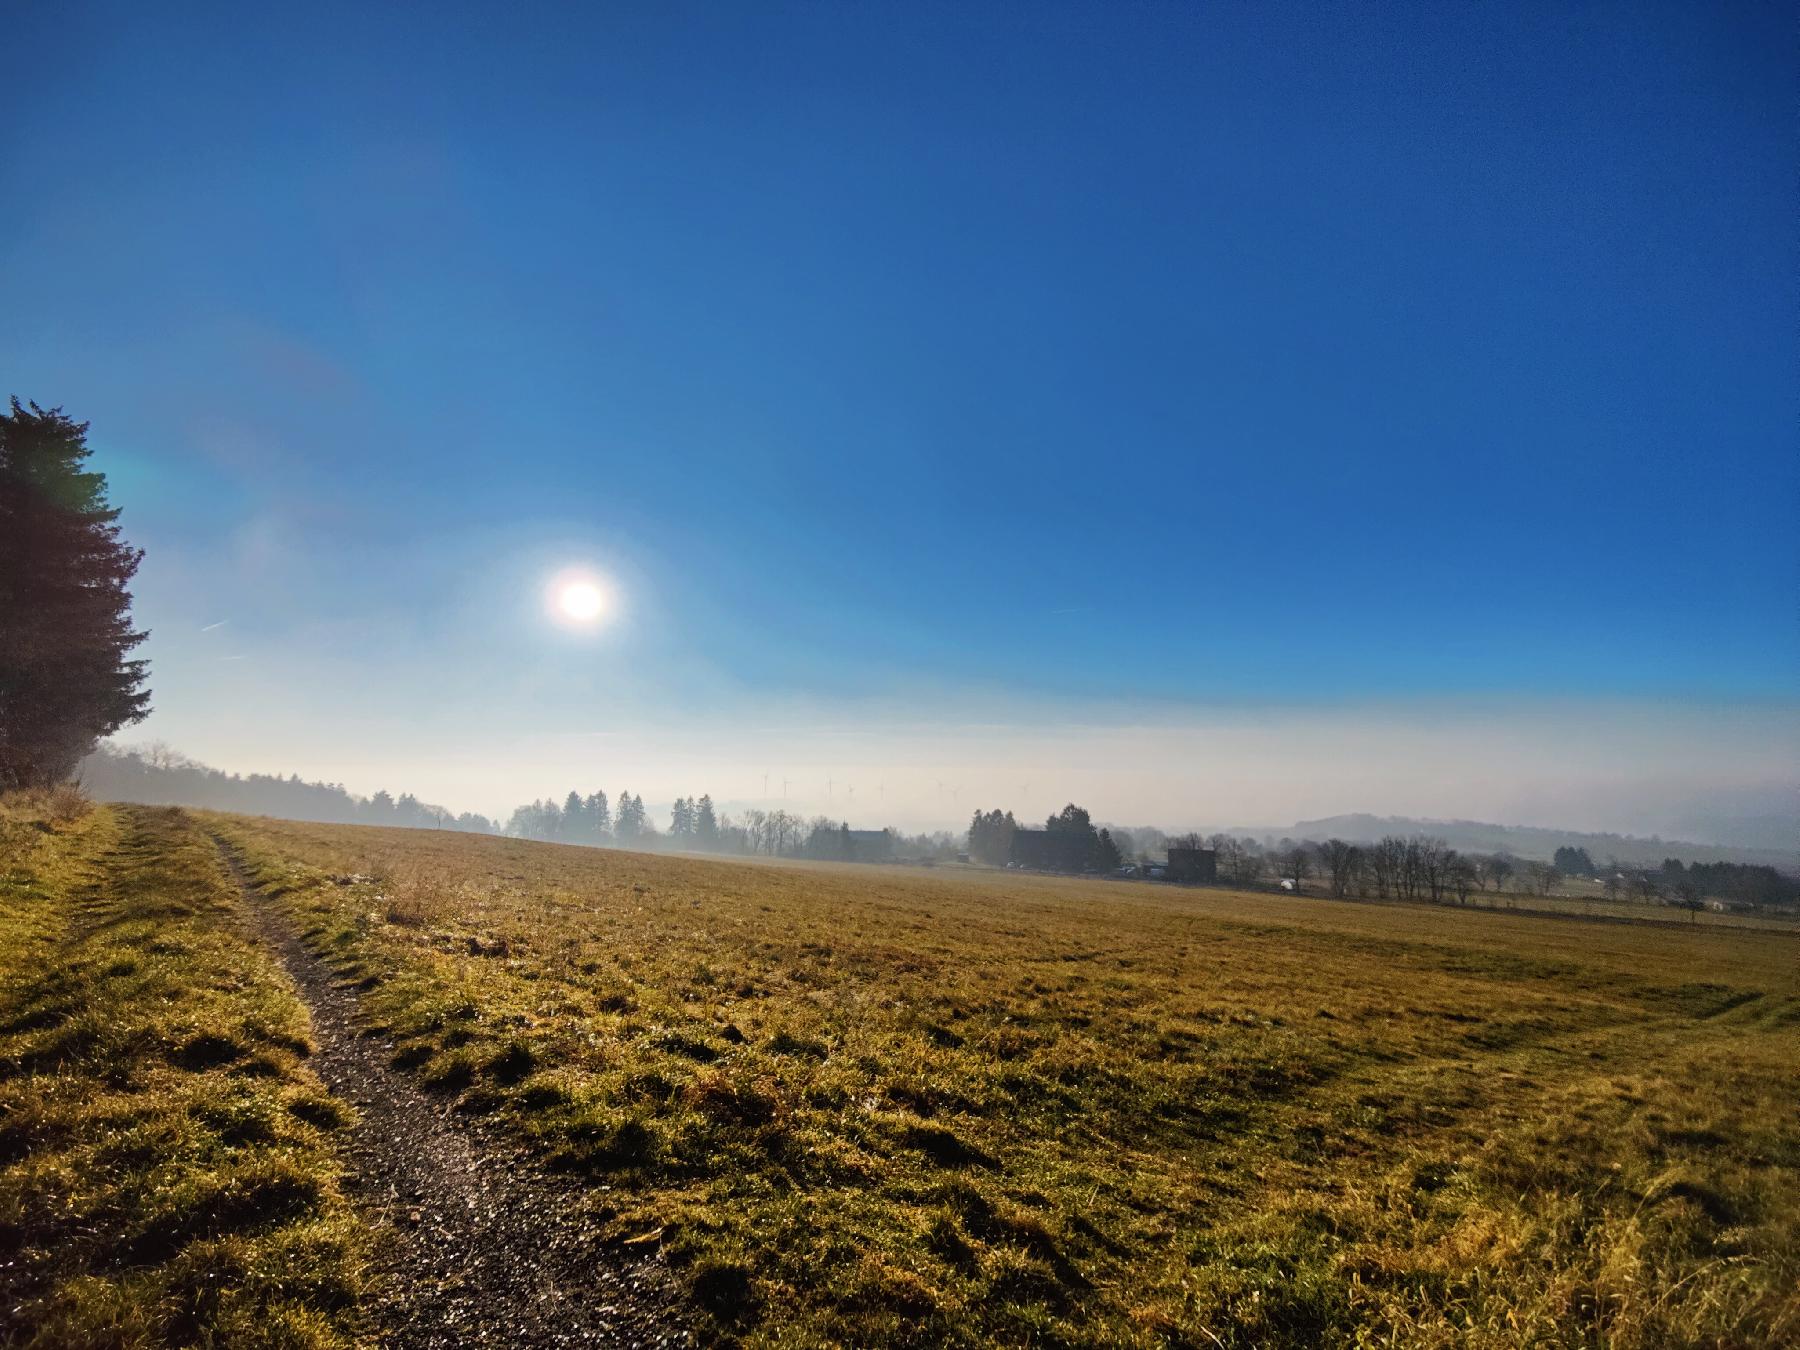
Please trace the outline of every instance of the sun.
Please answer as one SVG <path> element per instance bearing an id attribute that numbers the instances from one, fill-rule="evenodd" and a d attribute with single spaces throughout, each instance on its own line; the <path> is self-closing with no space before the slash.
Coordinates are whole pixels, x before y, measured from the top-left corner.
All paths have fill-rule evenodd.
<path id="1" fill-rule="evenodd" d="M 558 597 L 559 608 L 566 617 L 577 622 L 591 622 L 599 617 L 604 608 L 604 598 L 597 586 L 584 582 L 575 582 L 565 585 L 560 591 Z"/>
<path id="2" fill-rule="evenodd" d="M 611 607 L 610 590 L 601 578 L 580 570 L 570 570 L 559 574 L 552 579 L 547 589 L 548 608 L 553 618 L 564 625 L 574 627 L 593 627 L 606 617 Z"/>

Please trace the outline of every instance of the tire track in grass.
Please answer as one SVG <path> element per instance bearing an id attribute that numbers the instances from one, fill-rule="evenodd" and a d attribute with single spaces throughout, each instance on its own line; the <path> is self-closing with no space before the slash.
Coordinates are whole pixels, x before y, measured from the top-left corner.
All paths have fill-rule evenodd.
<path id="1" fill-rule="evenodd" d="M 254 888 L 230 845 L 214 836 L 222 859 L 244 894 L 250 925 L 276 955 L 310 1010 L 318 1048 L 311 1063 L 328 1088 L 358 1109 L 346 1189 L 386 1232 L 381 1264 L 386 1291 L 374 1312 L 386 1344 L 406 1350 L 446 1350 L 450 1347 L 686 1347 L 695 1343 L 680 1317 L 673 1280 L 653 1258 L 630 1260 L 600 1245 L 596 1224 L 573 1189 L 494 1152 L 389 1062 L 391 1044 L 358 1033 L 356 997 Z"/>

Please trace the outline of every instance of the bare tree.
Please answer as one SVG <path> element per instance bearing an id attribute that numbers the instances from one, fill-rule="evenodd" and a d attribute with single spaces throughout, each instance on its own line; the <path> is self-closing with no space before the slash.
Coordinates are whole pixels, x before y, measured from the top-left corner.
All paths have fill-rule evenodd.
<path id="1" fill-rule="evenodd" d="M 1279 858 L 1280 865 L 1286 874 L 1293 879 L 1297 891 L 1304 888 L 1304 883 L 1313 871 L 1313 853 L 1312 846 L 1304 842 L 1294 843 L 1284 849 Z"/>
<path id="2" fill-rule="evenodd" d="M 1422 892 L 1424 884 L 1424 859 L 1421 853 L 1422 837 L 1416 836 L 1403 842 L 1401 855 L 1400 878 L 1400 889 L 1406 899 L 1417 899 Z"/>
<path id="3" fill-rule="evenodd" d="M 1241 885 L 1254 884 L 1261 876 L 1264 869 L 1264 858 L 1254 840 L 1245 837 L 1240 843 L 1234 879 Z"/>
<path id="4" fill-rule="evenodd" d="M 1207 845 L 1215 851 L 1217 872 L 1221 877 L 1233 880 L 1237 880 L 1237 861 L 1241 846 L 1235 838 L 1223 833 L 1217 833 L 1208 838 Z"/>
<path id="5" fill-rule="evenodd" d="M 1496 890 L 1504 890 L 1515 871 L 1514 859 L 1503 853 L 1498 853 L 1481 860 L 1481 871 L 1485 878 L 1490 881 Z"/>
<path id="6" fill-rule="evenodd" d="M 1691 921 L 1697 923 L 1698 914 L 1703 907 L 1703 895 L 1700 883 L 1685 877 L 1674 885 L 1674 889 L 1679 905 L 1690 913 Z"/>
<path id="7" fill-rule="evenodd" d="M 1217 866 L 1221 875 L 1240 885 L 1250 884 L 1256 880 L 1260 870 L 1260 862 L 1254 847 L 1250 842 L 1223 833 L 1212 836 L 1208 843 L 1217 852 Z"/>
<path id="8" fill-rule="evenodd" d="M 1331 894 L 1339 898 L 1345 898 L 1360 884 L 1363 867 L 1363 854 L 1361 849 L 1340 839 L 1332 838 L 1322 846 L 1321 854 L 1328 875 Z"/>
<path id="9" fill-rule="evenodd" d="M 760 809 L 750 808 L 745 811 L 742 825 L 747 846 L 751 853 L 759 853 L 765 851 L 768 834 L 768 813 Z"/>
<path id="10" fill-rule="evenodd" d="M 1404 898 L 1403 878 L 1407 845 L 1403 839 L 1390 835 L 1382 838 L 1371 850 L 1369 856 L 1370 869 L 1379 898 Z"/>
<path id="11" fill-rule="evenodd" d="M 1414 861 L 1415 891 L 1422 889 L 1432 903 L 1441 903 L 1448 885 L 1449 864 L 1455 855 L 1444 840 L 1429 836 L 1419 836 L 1409 842 L 1409 855 Z"/>
<path id="12" fill-rule="evenodd" d="M 784 855 L 797 850 L 804 839 L 806 826 L 801 817 L 778 808 L 770 817 L 770 824 L 774 837 L 774 853 Z"/>
<path id="13" fill-rule="evenodd" d="M 1478 882 L 1480 871 L 1474 860 L 1457 854 L 1452 849 L 1450 862 L 1448 866 L 1448 885 L 1455 894 L 1459 904 L 1466 904 L 1472 889 Z"/>

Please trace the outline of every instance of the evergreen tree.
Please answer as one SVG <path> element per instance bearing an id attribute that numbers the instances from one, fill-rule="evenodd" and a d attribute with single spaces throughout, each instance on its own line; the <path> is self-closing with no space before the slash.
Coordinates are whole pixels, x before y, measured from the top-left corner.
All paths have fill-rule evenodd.
<path id="1" fill-rule="evenodd" d="M 84 471 L 87 425 L 13 398 L 10 413 L 0 412 L 0 788 L 47 785 L 64 780 L 99 739 L 148 715 L 149 691 L 143 687 L 148 662 L 125 658 L 147 635 L 132 628 L 127 587 L 143 556 L 120 538 L 116 510 L 107 504 L 105 475 Z"/>
<path id="2" fill-rule="evenodd" d="M 1594 876 L 1598 870 L 1585 847 L 1557 847 L 1554 852 L 1553 863 L 1558 870 L 1566 875 L 1583 876 Z"/>
<path id="3" fill-rule="evenodd" d="M 604 791 L 596 791 L 587 798 L 587 809 L 595 843 L 606 843 L 612 834 L 612 821 L 608 798 Z"/>
<path id="4" fill-rule="evenodd" d="M 1017 828 L 1016 822 L 1010 810 L 1004 813 L 997 809 L 985 814 L 978 809 L 973 816 L 968 834 L 968 852 L 975 861 L 997 866 L 1006 864 L 1011 858 L 1013 836 Z"/>
<path id="5" fill-rule="evenodd" d="M 1109 870 L 1120 865 L 1120 853 L 1109 832 L 1095 829 L 1088 811 L 1071 803 L 1046 821 L 1046 830 L 1053 835 L 1058 835 L 1070 840 L 1063 865 L 1088 870 Z"/>
<path id="6" fill-rule="evenodd" d="M 694 830 L 697 844 L 702 848 L 714 848 L 719 840 L 719 825 L 710 794 L 701 795 L 694 812 Z"/>
<path id="7" fill-rule="evenodd" d="M 628 847 L 635 842 L 643 832 L 643 809 L 641 799 L 627 791 L 620 793 L 617 802 L 614 830 L 616 838 L 621 845 Z"/>
<path id="8" fill-rule="evenodd" d="M 571 842 L 587 842 L 590 834 L 590 823 L 582 797 L 578 792 L 572 790 L 567 794 L 562 807 L 562 838 Z"/>

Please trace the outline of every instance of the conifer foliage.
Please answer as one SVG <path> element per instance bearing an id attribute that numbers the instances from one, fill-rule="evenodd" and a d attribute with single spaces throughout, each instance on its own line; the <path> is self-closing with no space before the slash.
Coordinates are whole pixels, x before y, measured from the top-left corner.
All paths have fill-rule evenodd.
<path id="1" fill-rule="evenodd" d="M 128 587 L 143 554 L 125 543 L 116 524 L 119 512 L 107 504 L 105 475 L 87 470 L 86 424 L 13 398 L 8 412 L 0 412 L 0 789 L 49 785 L 66 779 L 99 739 L 148 715 L 147 661 L 127 657 L 148 635 L 133 628 Z"/>

